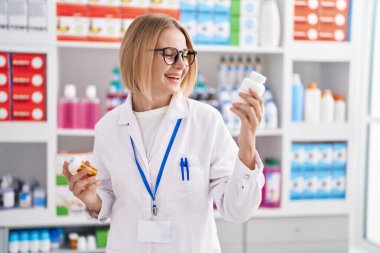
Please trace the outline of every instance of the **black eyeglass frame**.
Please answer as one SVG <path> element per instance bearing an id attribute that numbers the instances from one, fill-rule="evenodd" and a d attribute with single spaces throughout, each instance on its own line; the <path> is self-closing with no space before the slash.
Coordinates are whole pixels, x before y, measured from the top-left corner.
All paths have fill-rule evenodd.
<path id="1" fill-rule="evenodd" d="M 162 52 L 162 54 L 165 64 L 170 65 L 175 65 L 179 58 L 179 54 L 181 54 L 181 57 L 184 63 L 187 67 L 191 66 L 194 63 L 197 53 L 198 52 L 192 49 L 178 50 L 177 48 L 173 47 L 166 47 L 164 48 L 154 48 L 153 51 L 156 52 Z M 165 56 L 169 56 L 170 55 L 165 55 L 165 51 L 168 49 L 175 49 L 177 53 L 174 57 L 174 59 L 173 63 L 167 63 Z M 185 56 L 184 57 L 184 52 L 186 51 L 190 51 L 194 56 L 193 60 L 187 64 L 186 63 L 184 59 L 188 54 Z"/>

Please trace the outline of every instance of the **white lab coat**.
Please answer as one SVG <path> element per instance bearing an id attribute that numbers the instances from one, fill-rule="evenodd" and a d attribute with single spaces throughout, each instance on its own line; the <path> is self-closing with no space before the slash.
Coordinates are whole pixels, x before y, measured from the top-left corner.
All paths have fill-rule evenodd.
<path id="1" fill-rule="evenodd" d="M 256 170 L 249 170 L 238 158 L 238 148 L 225 125 L 219 112 L 210 106 L 184 97 L 180 93 L 172 98 L 167 112 L 158 130 L 152 149 L 152 156 L 149 160 L 146 156 L 137 120 L 132 110 L 132 94 L 125 103 L 106 114 L 96 125 L 96 131 L 93 158 L 93 165 L 98 168 L 98 177 L 102 182 L 97 191 L 102 201 L 102 207 L 98 216 L 87 209 L 87 216 L 103 222 L 110 216 L 111 222 L 106 253 L 113 253 L 211 253 L 221 252 L 219 244 L 213 212 L 213 199 L 224 220 L 236 222 L 243 222 L 250 218 L 261 202 L 261 190 L 264 184 L 263 165 L 256 151 Z M 171 243 L 142 243 L 137 241 L 137 227 L 139 217 L 152 217 L 152 200 L 143 183 L 135 162 L 130 140 L 132 135 L 136 149 L 137 157 L 149 183 L 153 189 L 163 157 L 178 118 L 183 118 L 166 164 L 156 197 L 159 216 L 165 217 L 171 221 Z M 187 157 L 189 161 L 190 181 L 181 181 L 180 157 Z"/>

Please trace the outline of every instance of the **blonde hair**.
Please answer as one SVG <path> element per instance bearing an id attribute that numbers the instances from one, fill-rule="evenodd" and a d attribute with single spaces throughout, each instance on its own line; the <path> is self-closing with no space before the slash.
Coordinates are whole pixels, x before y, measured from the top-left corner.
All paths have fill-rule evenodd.
<path id="1" fill-rule="evenodd" d="M 193 49 L 193 44 L 190 36 L 184 27 L 179 24 L 176 20 L 169 16 L 162 14 L 148 14 L 137 17 L 128 28 L 124 36 L 119 53 L 120 69 L 122 81 L 132 93 L 139 92 L 144 95 L 147 99 L 152 100 L 151 87 L 151 67 L 153 63 L 153 57 L 154 51 L 152 50 L 156 45 L 157 40 L 162 31 L 168 28 L 176 28 L 182 32 L 185 37 L 188 49 Z M 189 70 L 182 81 L 180 85 L 181 90 L 185 96 L 189 96 L 195 83 L 197 68 L 196 59 L 193 64 L 189 66 Z"/>

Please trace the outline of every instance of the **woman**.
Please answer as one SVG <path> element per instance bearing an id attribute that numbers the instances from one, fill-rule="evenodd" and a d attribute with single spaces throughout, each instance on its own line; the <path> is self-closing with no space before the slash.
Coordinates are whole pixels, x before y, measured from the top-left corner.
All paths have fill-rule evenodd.
<path id="1" fill-rule="evenodd" d="M 96 219 L 102 222 L 111 217 L 110 233 L 108 238 L 107 253 L 136 252 L 220 252 L 213 212 L 213 200 L 224 219 L 241 223 L 250 218 L 261 202 L 261 189 L 264 183 L 263 166 L 255 148 L 255 135 L 263 114 L 263 102 L 256 92 L 251 90 L 249 94 L 240 94 L 249 104 L 234 104 L 231 110 L 239 116 L 242 123 L 238 139 L 239 149 L 225 126 L 219 112 L 210 106 L 187 98 L 194 84 L 197 69 L 196 56 L 190 36 L 178 22 L 168 16 L 157 14 L 148 14 L 136 18 L 126 32 L 120 51 L 120 67 L 123 81 L 131 91 L 126 103 L 106 114 L 97 124 L 92 164 L 98 169 L 98 180 L 94 177 L 87 177 L 85 170 L 73 176 L 68 171 L 66 162 L 64 166 L 64 174 L 69 180 L 69 189 L 86 204 L 86 211 L 92 219 Z"/>

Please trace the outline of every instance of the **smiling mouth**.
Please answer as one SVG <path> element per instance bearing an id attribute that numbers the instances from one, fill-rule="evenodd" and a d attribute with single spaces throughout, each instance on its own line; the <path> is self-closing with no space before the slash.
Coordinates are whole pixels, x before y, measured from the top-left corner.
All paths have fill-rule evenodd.
<path id="1" fill-rule="evenodd" d="M 164 76 L 171 79 L 175 80 L 179 80 L 181 78 L 178 76 L 173 75 L 165 74 Z"/>

